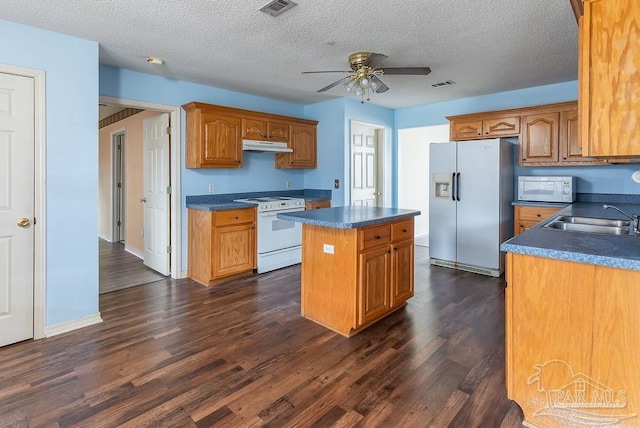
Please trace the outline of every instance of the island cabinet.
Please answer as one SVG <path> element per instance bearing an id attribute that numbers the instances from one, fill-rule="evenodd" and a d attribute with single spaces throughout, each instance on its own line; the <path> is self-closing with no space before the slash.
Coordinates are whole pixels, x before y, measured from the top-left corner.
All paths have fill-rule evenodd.
<path id="1" fill-rule="evenodd" d="M 506 384 L 508 396 L 522 408 L 526 425 L 538 427 L 571 427 L 594 426 L 640 427 L 640 330 L 640 271 L 508 252 L 506 276 Z"/>
<path id="2" fill-rule="evenodd" d="M 528 206 L 515 206 L 514 211 L 514 236 L 524 232 L 544 220 L 550 217 L 561 210 L 563 208 L 550 207 Z"/>
<path id="3" fill-rule="evenodd" d="M 285 142 L 294 151 L 290 153 L 276 153 L 274 157 L 275 167 L 281 169 L 317 168 L 317 121 L 270 114 L 196 102 L 183 105 L 186 115 L 186 133 L 185 166 L 189 168 L 241 168 L 243 155 L 243 139 Z"/>
<path id="4" fill-rule="evenodd" d="M 188 209 L 188 277 L 206 286 L 214 285 L 228 280 L 250 275 L 256 267 L 256 208 L 250 208 L 212 211 Z"/>
<path id="5" fill-rule="evenodd" d="M 581 19 L 580 28 L 580 44 L 579 91 L 582 141 L 585 153 L 590 156 L 640 158 L 640 80 L 638 76 L 640 68 L 640 2 L 636 0 L 584 0 L 584 15 Z"/>
<path id="6" fill-rule="evenodd" d="M 302 315 L 345 336 L 349 337 L 403 306 L 414 294 L 414 253 L 413 230 L 414 220 L 411 218 L 353 229 L 341 229 L 307 224 L 303 224 L 302 285 Z"/>

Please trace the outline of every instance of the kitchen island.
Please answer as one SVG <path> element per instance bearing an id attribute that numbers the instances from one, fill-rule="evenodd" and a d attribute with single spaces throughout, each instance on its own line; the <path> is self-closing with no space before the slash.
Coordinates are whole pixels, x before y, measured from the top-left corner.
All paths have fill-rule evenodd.
<path id="1" fill-rule="evenodd" d="M 278 214 L 279 219 L 303 223 L 302 254 L 301 301 L 301 315 L 347 337 L 351 336 L 402 307 L 413 294 L 414 266 L 414 218 L 420 211 L 389 208 L 348 206 L 282 214 Z"/>
<path id="2" fill-rule="evenodd" d="M 640 237 L 632 235 L 622 236 L 573 232 L 543 227 L 560 215 L 625 220 L 624 216 L 610 209 L 604 210 L 601 203 L 576 203 L 525 232 L 502 244 L 501 249 L 507 251 L 506 292 L 506 385 L 509 398 L 517 402 L 522 409 L 528 426 L 552 427 L 581 426 L 640 426 L 640 421 L 640 278 Z M 640 214 L 640 204 L 615 204 L 630 214 Z"/>

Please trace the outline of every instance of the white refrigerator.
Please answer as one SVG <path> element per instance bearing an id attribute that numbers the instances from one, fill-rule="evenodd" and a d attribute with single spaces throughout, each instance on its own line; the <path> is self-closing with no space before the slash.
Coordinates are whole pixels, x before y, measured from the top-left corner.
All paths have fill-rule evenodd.
<path id="1" fill-rule="evenodd" d="M 500 139 L 481 140 L 430 144 L 429 237 L 429 255 L 431 264 L 464 270 L 499 277 L 504 271 L 504 255 L 499 248 L 501 243 L 513 236 L 513 179 L 514 145 L 508 141 Z"/>

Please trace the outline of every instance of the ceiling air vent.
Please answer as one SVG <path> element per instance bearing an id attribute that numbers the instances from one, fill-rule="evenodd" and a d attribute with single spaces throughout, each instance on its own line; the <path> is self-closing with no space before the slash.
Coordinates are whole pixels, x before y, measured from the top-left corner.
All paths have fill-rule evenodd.
<path id="1" fill-rule="evenodd" d="M 448 81 L 432 84 L 431 87 L 435 88 L 439 88 L 448 86 L 453 85 L 456 83 L 448 79 Z"/>
<path id="2" fill-rule="evenodd" d="M 294 2 L 289 0 L 275 0 L 260 8 L 260 10 L 274 17 L 278 16 L 281 14 L 297 5 L 298 4 Z"/>

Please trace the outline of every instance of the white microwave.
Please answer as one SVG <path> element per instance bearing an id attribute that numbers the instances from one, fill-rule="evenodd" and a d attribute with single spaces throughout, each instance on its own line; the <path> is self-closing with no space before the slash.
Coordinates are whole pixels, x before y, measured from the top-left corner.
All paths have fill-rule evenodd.
<path id="1" fill-rule="evenodd" d="M 552 202 L 571 203 L 575 201 L 576 197 L 576 178 L 572 176 L 518 176 L 518 201 Z"/>

